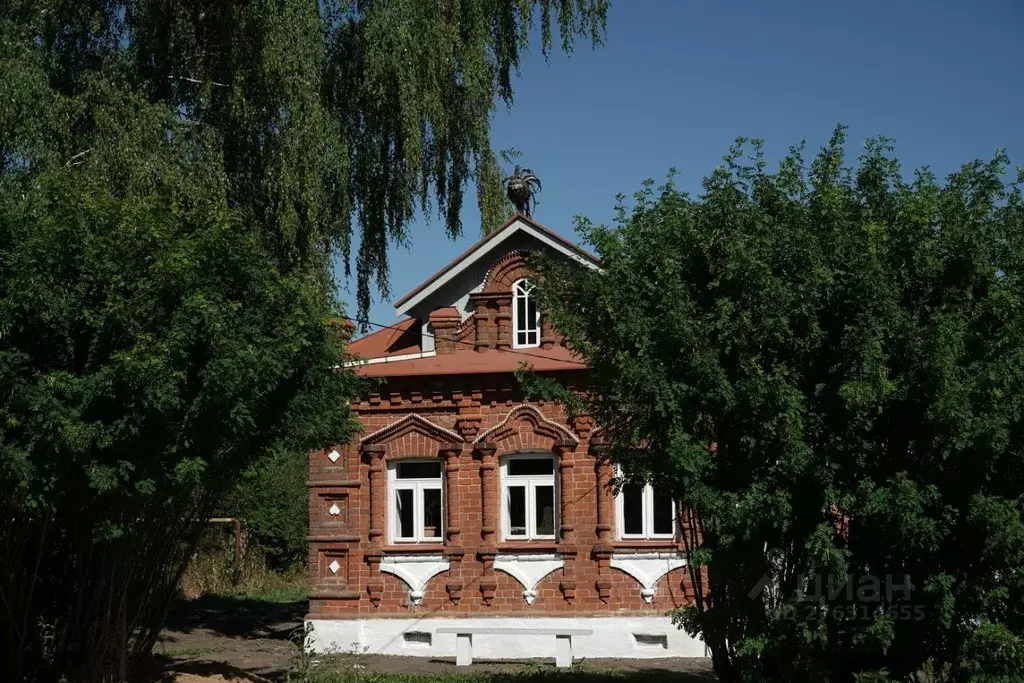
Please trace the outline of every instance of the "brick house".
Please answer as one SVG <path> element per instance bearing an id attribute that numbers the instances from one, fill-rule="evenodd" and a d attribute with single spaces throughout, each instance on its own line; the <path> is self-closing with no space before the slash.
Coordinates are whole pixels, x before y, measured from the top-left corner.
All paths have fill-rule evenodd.
<path id="1" fill-rule="evenodd" d="M 585 382 L 586 367 L 566 349 L 536 304 L 524 258 L 533 249 L 599 269 L 597 258 L 530 219 L 519 214 L 495 230 L 396 303 L 400 322 L 352 342 L 351 351 L 362 359 L 359 372 L 383 382 L 353 405 L 364 431 L 350 444 L 334 444 L 310 454 L 310 615 L 314 648 L 425 656 L 454 656 L 455 637 L 433 633 L 438 626 L 459 623 L 592 628 L 594 635 L 579 639 L 574 649 L 582 657 L 704 656 L 704 645 L 673 626 L 665 612 L 688 602 L 690 593 L 673 500 L 652 486 L 626 488 L 617 496 L 610 485 L 614 468 L 600 458 L 601 433 L 587 416 L 570 419 L 560 403 L 525 401 L 513 374 L 522 362 L 573 387 Z M 474 646 L 478 657 L 514 658 L 553 656 L 554 642 L 538 636 L 479 637 Z"/>

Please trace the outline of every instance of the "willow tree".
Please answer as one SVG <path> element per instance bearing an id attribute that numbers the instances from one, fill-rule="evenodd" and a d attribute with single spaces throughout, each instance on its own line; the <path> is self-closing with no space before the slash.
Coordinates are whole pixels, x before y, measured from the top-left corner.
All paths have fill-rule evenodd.
<path id="1" fill-rule="evenodd" d="M 700 196 L 687 195 L 672 184 L 643 187 L 630 207 L 623 202 L 611 227 L 581 221 L 580 231 L 602 259 L 602 273 L 541 262 L 543 303 L 568 345 L 588 361 L 588 392 L 580 398 L 538 381 L 534 391 L 547 390 L 590 412 L 610 438 L 608 454 L 630 478 L 673 486 L 683 510 L 680 522 L 688 552 L 694 604 L 679 614 L 681 624 L 708 644 L 719 679 L 728 683 L 778 681 L 914 680 L 927 667 L 949 681 L 1020 680 L 1024 672 L 1024 212 L 1020 177 L 1008 177 L 1006 156 L 968 163 L 942 182 L 925 169 L 905 175 L 885 141 L 871 140 L 856 165 L 844 162 L 844 131 L 840 129 L 809 165 L 798 146 L 772 172 L 758 147 L 734 147 L 721 167 L 705 178 Z"/>
<path id="2" fill-rule="evenodd" d="M 332 371 L 344 353 L 344 335 L 326 323 L 339 313 L 332 263 L 355 261 L 359 314 L 365 318 L 374 287 L 388 294 L 388 246 L 405 240 L 416 207 L 442 214 L 449 235 L 459 234 L 464 189 L 475 180 L 485 224 L 503 207 L 500 173 L 487 133 L 496 102 L 511 103 L 513 75 L 531 38 L 548 54 L 556 37 L 567 52 L 578 36 L 599 43 L 606 15 L 605 0 L 562 1 L 284 0 L 8 0 L 0 11 L 0 514 L 0 672 L 4 680 L 69 678 L 99 680 L 121 677 L 150 653 L 167 606 L 207 513 L 243 468 L 268 450 L 301 450 L 345 437 L 350 424 L 343 400 L 355 387 L 351 374 Z"/>

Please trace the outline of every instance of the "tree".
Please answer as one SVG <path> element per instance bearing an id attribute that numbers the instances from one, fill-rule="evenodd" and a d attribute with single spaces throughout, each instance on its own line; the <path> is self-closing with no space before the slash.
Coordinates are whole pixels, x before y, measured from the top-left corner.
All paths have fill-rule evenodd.
<path id="1" fill-rule="evenodd" d="M 146 660 L 204 519 L 244 470 L 265 453 L 300 453 L 345 438 L 352 426 L 344 400 L 357 390 L 354 374 L 336 369 L 345 356 L 331 264 L 354 256 L 360 315 L 365 318 L 374 284 L 387 294 L 387 248 L 403 240 L 415 206 L 434 202 L 454 236 L 467 181 L 501 176 L 487 135 L 496 97 L 512 103 L 512 78 L 537 18 L 542 49 L 547 55 L 556 23 L 566 51 L 580 35 L 600 41 L 607 3 L 381 0 L 308 2 L 240 0 L 12 0 L 0 8 L 0 455 L 0 674 L 5 679 L 119 680 Z M 478 182 L 484 208 L 500 210 L 501 183 Z"/>
<path id="2" fill-rule="evenodd" d="M 886 139 L 869 141 L 855 168 L 844 168 L 844 131 L 841 127 L 808 169 L 798 146 L 770 173 L 757 140 L 749 157 L 740 140 L 694 199 L 669 182 L 659 190 L 647 182 L 630 208 L 620 201 L 612 228 L 579 219 L 578 230 L 602 258 L 602 273 L 539 260 L 543 304 L 568 345 L 589 362 L 588 390 L 578 396 L 523 372 L 530 392 L 560 397 L 593 416 L 609 438 L 608 455 L 631 479 L 671 481 L 680 500 L 695 605 L 678 613 L 679 624 L 708 643 L 721 681 L 843 681 L 857 673 L 903 681 L 922 668 L 947 672 L 956 681 L 982 675 L 1021 676 L 1024 628 L 1024 442 L 1024 213 L 1019 182 L 1003 181 L 1007 160 L 1000 152 L 989 162 L 972 162 L 940 183 L 925 168 L 906 181 Z"/>

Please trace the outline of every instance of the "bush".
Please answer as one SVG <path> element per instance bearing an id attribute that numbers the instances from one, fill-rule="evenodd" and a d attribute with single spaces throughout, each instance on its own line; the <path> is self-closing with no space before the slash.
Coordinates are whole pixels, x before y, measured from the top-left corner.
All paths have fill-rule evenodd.
<path id="1" fill-rule="evenodd" d="M 233 534 L 222 528 L 211 528 L 204 535 L 199 547 L 183 576 L 180 585 L 180 595 L 187 600 L 194 600 L 210 594 L 223 596 L 238 595 L 270 601 L 292 601 L 305 599 L 307 592 L 307 577 L 303 567 L 295 567 L 286 571 L 275 571 L 271 569 L 264 549 L 255 544 L 248 544 L 243 552 L 240 569 L 235 581 L 234 546 Z"/>
<path id="2" fill-rule="evenodd" d="M 306 455 L 280 450 L 257 462 L 245 472 L 238 486 L 225 502 L 225 513 L 240 519 L 249 541 L 259 545 L 270 568 L 280 571 L 285 571 L 304 566 L 306 557 L 306 536 L 308 532 L 307 465 Z"/>

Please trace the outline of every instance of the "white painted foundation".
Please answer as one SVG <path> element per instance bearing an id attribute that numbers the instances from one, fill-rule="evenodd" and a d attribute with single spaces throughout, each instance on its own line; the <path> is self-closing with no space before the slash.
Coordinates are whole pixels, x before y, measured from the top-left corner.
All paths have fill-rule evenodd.
<path id="1" fill-rule="evenodd" d="M 669 657 L 706 657 L 704 644 L 673 625 L 668 617 L 623 617 L 454 618 L 392 619 L 314 619 L 307 622 L 312 628 L 309 645 L 316 652 L 364 652 L 374 654 L 454 658 L 456 654 L 456 634 L 435 634 L 436 628 L 464 626 L 535 629 L 542 628 L 590 628 L 594 635 L 572 637 L 572 655 L 575 659 L 592 658 L 651 659 Z M 556 657 L 556 639 L 551 636 L 521 635 L 473 635 L 472 654 L 474 660 L 540 659 Z"/>

